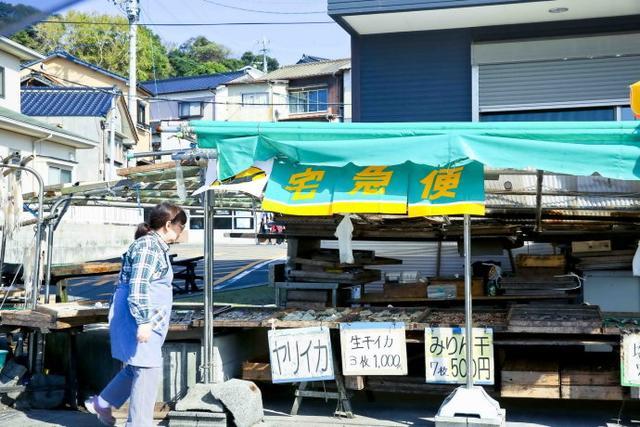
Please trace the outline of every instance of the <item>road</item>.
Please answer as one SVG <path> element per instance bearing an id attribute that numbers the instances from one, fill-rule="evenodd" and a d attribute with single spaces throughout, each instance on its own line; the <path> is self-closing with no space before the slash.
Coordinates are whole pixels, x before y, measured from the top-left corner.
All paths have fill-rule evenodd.
<path id="1" fill-rule="evenodd" d="M 269 264 L 276 262 L 283 262 L 286 252 L 286 246 L 282 245 L 217 245 L 214 252 L 214 282 L 216 291 L 227 291 L 244 289 L 268 283 Z M 116 274 L 81 278 L 70 280 L 67 288 L 70 299 L 103 300 L 111 298 L 117 279 Z M 202 255 L 202 247 L 193 245 L 177 245 L 171 248 L 171 253 L 177 253 L 179 258 Z M 196 274 L 204 276 L 204 262 L 200 261 L 196 268 Z M 183 287 L 182 281 L 176 281 L 177 286 Z"/>

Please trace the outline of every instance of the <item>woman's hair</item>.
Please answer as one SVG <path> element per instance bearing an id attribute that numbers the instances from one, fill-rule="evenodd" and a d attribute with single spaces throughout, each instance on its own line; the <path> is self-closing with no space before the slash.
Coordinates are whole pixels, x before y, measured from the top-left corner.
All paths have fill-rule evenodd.
<path id="1" fill-rule="evenodd" d="M 178 223 L 185 225 L 187 221 L 187 216 L 183 209 L 176 205 L 168 202 L 164 202 L 157 205 L 149 211 L 149 215 L 148 222 L 139 223 L 135 233 L 135 240 L 153 231 L 161 229 L 167 222 Z"/>

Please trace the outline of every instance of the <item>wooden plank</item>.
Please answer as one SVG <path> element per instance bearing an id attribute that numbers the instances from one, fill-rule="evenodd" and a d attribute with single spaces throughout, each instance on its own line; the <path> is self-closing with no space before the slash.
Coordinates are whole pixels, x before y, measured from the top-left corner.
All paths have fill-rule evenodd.
<path id="1" fill-rule="evenodd" d="M 560 373 L 561 385 L 588 386 L 615 386 L 620 384 L 620 371 L 613 369 L 604 371 L 584 370 L 562 369 Z"/>
<path id="2" fill-rule="evenodd" d="M 597 400 L 623 400 L 624 396 L 624 391 L 622 386 L 603 386 L 581 385 L 561 385 L 561 399 L 574 399 Z"/>
<path id="3" fill-rule="evenodd" d="M 145 173 L 162 170 L 175 168 L 176 164 L 172 161 L 167 162 L 161 162 L 153 164 L 147 165 L 124 168 L 117 169 L 117 175 L 125 177 L 132 174 L 136 174 Z"/>
<path id="4" fill-rule="evenodd" d="M 121 262 L 86 262 L 88 263 L 75 264 L 53 265 L 51 269 L 52 276 L 56 277 L 75 276 L 92 274 L 105 274 L 116 273 L 120 271 L 121 266 Z"/>
<path id="5" fill-rule="evenodd" d="M 423 298 L 426 296 L 428 283 L 409 283 L 403 284 L 387 283 L 383 283 L 383 293 L 384 297 L 395 298 L 403 298 L 407 297 L 412 298 Z"/>
<path id="6" fill-rule="evenodd" d="M 261 381 L 270 381 L 272 380 L 270 363 L 245 361 L 242 365 L 242 377 L 244 380 Z"/>
<path id="7" fill-rule="evenodd" d="M 109 307 L 101 307 L 99 308 L 95 307 L 95 302 L 86 303 L 76 302 L 66 303 L 43 304 L 36 307 L 37 312 L 43 313 L 51 315 L 53 319 L 79 318 L 86 317 L 107 316 L 109 311 Z"/>
<path id="8" fill-rule="evenodd" d="M 501 397 L 528 398 L 560 399 L 560 386 L 537 386 L 510 384 L 506 384 L 501 387 Z"/>
<path id="9" fill-rule="evenodd" d="M 560 383 L 559 362 L 552 360 L 539 360 L 518 359 L 506 361 L 501 372 L 503 386 L 511 384 L 518 385 L 545 386 L 558 386 Z"/>
<path id="10" fill-rule="evenodd" d="M 518 267 L 522 268 L 526 268 L 530 267 L 534 268 L 543 267 L 547 268 L 549 267 L 564 268 L 566 261 L 564 255 L 535 255 L 519 254 L 516 258 L 516 263 Z"/>

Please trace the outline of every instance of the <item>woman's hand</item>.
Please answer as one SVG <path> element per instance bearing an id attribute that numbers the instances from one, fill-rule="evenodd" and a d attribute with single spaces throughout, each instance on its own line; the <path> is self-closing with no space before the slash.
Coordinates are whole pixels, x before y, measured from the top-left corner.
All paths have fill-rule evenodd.
<path id="1" fill-rule="evenodd" d="M 137 332 L 137 341 L 140 343 L 146 343 L 149 339 L 151 337 L 152 329 L 151 323 L 146 323 L 138 325 Z"/>

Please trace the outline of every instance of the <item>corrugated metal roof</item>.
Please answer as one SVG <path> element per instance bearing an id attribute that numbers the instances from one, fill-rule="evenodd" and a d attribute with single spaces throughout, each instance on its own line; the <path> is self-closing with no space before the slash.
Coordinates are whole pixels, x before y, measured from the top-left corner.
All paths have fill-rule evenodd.
<path id="1" fill-rule="evenodd" d="M 184 77 L 179 77 L 167 79 L 141 82 L 140 86 L 154 95 L 173 93 L 196 91 L 212 89 L 218 86 L 239 78 L 245 75 L 246 71 L 243 70 L 221 73 L 207 75 Z"/>
<path id="2" fill-rule="evenodd" d="M 74 116 L 105 117 L 111 107 L 112 99 L 115 95 L 109 91 L 115 90 L 112 88 L 96 88 L 96 89 L 81 87 L 23 87 L 21 91 L 21 112 L 29 116 Z"/>
<path id="3" fill-rule="evenodd" d="M 350 68 L 351 59 L 347 58 L 345 59 L 329 60 L 312 62 L 286 66 L 267 74 L 258 80 L 266 81 L 277 80 L 286 80 L 303 78 L 333 74 L 341 70 Z"/>
<path id="4" fill-rule="evenodd" d="M 544 209 L 581 209 L 592 212 L 596 211 L 625 210 L 640 210 L 640 181 L 617 180 L 595 176 L 577 176 L 544 174 L 542 188 L 543 195 L 541 204 Z M 498 180 L 485 180 L 486 207 L 513 208 L 536 208 L 535 192 L 538 178 L 534 175 L 517 175 L 501 174 Z"/>

